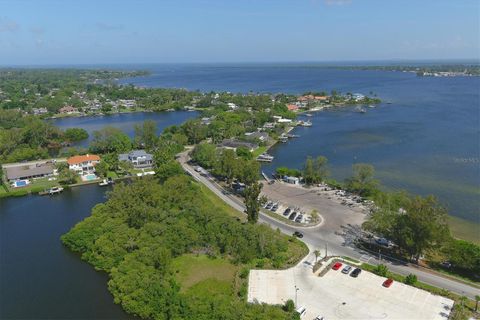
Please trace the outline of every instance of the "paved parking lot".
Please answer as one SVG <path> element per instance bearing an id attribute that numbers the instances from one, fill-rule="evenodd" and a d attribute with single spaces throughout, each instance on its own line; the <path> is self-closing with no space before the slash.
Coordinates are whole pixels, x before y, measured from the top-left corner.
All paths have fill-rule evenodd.
<path id="1" fill-rule="evenodd" d="M 321 278 L 312 273 L 312 256 L 295 267 L 287 270 L 254 270 L 250 271 L 248 301 L 273 304 L 284 304 L 286 300 L 291 299 L 295 301 L 295 286 L 299 288 L 297 295 L 298 306 L 306 306 L 307 314 L 301 319 L 313 319 L 318 315 L 324 316 L 326 320 L 337 319 L 447 319 L 453 305 L 453 301 L 401 283 L 394 282 L 390 288 L 384 288 L 382 284 L 385 278 L 363 271 L 357 279 L 341 273 L 341 270 L 337 271 L 330 270 Z"/>

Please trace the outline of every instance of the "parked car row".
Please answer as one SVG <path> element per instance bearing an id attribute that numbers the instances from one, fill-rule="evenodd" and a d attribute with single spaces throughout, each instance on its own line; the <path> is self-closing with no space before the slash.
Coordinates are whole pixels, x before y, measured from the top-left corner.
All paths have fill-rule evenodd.
<path id="1" fill-rule="evenodd" d="M 350 272 L 353 268 L 353 267 L 349 265 L 345 265 L 342 270 L 341 272 L 344 274 L 349 274 L 349 272 L 351 277 L 358 277 L 362 270 L 360 268 L 356 268 L 350 273 Z M 389 278 L 384 281 L 382 285 L 387 288 L 388 288 L 393 284 L 394 280 L 390 278 Z M 333 270 L 339 270 L 344 265 L 340 262 L 336 262 L 332 267 Z"/>
<path id="2" fill-rule="evenodd" d="M 288 207 L 282 212 L 278 212 L 280 215 L 280 213 L 286 218 L 290 220 L 298 223 L 302 223 L 304 219 L 304 214 L 297 208 Z M 273 212 L 277 212 L 279 210 L 280 206 L 281 205 L 277 202 L 269 201 L 264 205 L 264 209 L 269 210 Z"/>
<path id="3" fill-rule="evenodd" d="M 350 276 L 355 278 L 358 277 L 362 270 L 359 268 L 352 269 L 354 268 L 353 267 L 349 265 L 345 265 L 342 270 L 341 272 L 344 274 L 348 274 L 350 273 Z M 335 270 L 339 270 L 343 265 L 341 262 L 337 262 L 333 265 L 332 269 Z M 349 272 L 353 269 L 353 270 L 351 273 Z"/>

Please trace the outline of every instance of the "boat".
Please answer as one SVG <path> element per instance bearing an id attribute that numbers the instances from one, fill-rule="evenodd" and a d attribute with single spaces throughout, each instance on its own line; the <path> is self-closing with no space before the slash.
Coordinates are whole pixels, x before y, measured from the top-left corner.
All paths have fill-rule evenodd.
<path id="1" fill-rule="evenodd" d="M 49 189 L 47 189 L 43 191 L 39 192 L 39 195 L 52 195 L 60 193 L 65 189 L 63 187 L 57 186 L 58 187 L 53 187 Z"/>
<path id="2" fill-rule="evenodd" d="M 97 185 L 102 186 L 108 186 L 109 184 L 110 183 L 106 180 L 108 179 L 104 179 Z"/>
<path id="3" fill-rule="evenodd" d="M 302 126 L 307 127 L 311 127 L 312 126 L 312 122 L 308 121 L 304 121 L 302 124 Z"/>
<path id="4" fill-rule="evenodd" d="M 375 108 L 377 106 L 372 105 L 368 105 L 369 108 Z"/>
<path id="5" fill-rule="evenodd" d="M 313 115 L 309 113 L 305 114 L 307 117 L 313 117 Z"/>
<path id="6" fill-rule="evenodd" d="M 272 162 L 274 158 L 274 157 L 266 153 L 262 153 L 264 154 L 259 155 L 256 160 L 258 161 L 265 162 Z"/>
<path id="7" fill-rule="evenodd" d="M 293 134 L 287 134 L 286 137 L 289 138 L 297 138 L 301 136 L 294 134 Z"/>
<path id="8" fill-rule="evenodd" d="M 362 107 L 359 106 L 355 108 L 355 111 L 361 113 L 366 113 L 366 109 Z"/>
<path id="9" fill-rule="evenodd" d="M 284 136 L 280 136 L 279 139 L 280 142 L 285 143 L 288 141 L 288 137 Z"/>

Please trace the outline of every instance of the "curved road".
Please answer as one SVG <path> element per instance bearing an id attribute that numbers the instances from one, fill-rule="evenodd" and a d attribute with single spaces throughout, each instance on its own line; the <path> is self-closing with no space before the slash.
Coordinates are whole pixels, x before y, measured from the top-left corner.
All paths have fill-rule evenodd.
<path id="1" fill-rule="evenodd" d="M 348 256 L 364 262 L 375 265 L 382 263 L 388 266 L 391 271 L 402 275 L 415 274 L 419 281 L 474 299 L 475 295 L 480 295 L 480 289 L 474 287 L 433 273 L 428 272 L 419 267 L 408 264 L 394 262 L 385 260 L 353 246 L 346 245 L 342 238 L 327 230 L 323 230 L 321 226 L 314 228 L 305 228 L 288 225 L 261 212 L 259 216 L 259 222 L 269 224 L 272 228 L 277 229 L 286 234 L 291 235 L 295 231 L 300 231 L 305 235 L 302 239 L 311 250 L 318 249 L 324 256 L 327 250 L 329 255 Z M 189 150 L 179 154 L 177 159 L 185 171 L 195 179 L 207 187 L 225 202 L 235 209 L 243 213 L 245 209 L 243 202 L 235 196 L 224 194 L 221 186 L 217 184 L 211 176 L 204 176 L 194 170 L 188 163 L 189 158 L 188 154 Z"/>

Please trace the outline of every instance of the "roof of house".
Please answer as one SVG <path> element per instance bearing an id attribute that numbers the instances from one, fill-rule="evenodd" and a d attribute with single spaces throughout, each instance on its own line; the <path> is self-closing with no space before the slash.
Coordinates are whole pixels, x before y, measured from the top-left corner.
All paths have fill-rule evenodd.
<path id="1" fill-rule="evenodd" d="M 72 107 L 74 106 L 65 106 L 61 108 L 60 107 L 59 112 L 73 112 L 78 110 L 79 109 Z"/>
<path id="2" fill-rule="evenodd" d="M 290 105 L 287 105 L 288 110 L 298 110 L 299 108 L 298 106 L 293 104 L 288 104 Z"/>
<path id="3" fill-rule="evenodd" d="M 146 160 L 153 160 L 153 155 L 148 153 L 144 150 L 134 150 L 130 152 L 125 154 L 119 154 L 119 161 L 127 161 L 131 158 L 136 157 L 145 157 Z"/>
<path id="4" fill-rule="evenodd" d="M 74 156 L 67 159 L 67 163 L 70 165 L 77 164 L 89 161 L 100 161 L 100 157 L 96 155 L 92 155 L 86 154 L 88 155 L 84 155 Z"/>
<path id="5" fill-rule="evenodd" d="M 52 174 L 54 169 L 54 165 L 45 163 L 46 164 L 34 165 L 25 165 L 5 168 L 6 174 L 7 179 L 10 180 L 21 179 L 19 178 L 34 176 Z"/>
<path id="6" fill-rule="evenodd" d="M 247 138 L 254 139 L 259 139 L 263 138 L 264 139 L 268 139 L 269 136 L 268 133 L 264 132 L 257 132 L 259 131 L 255 132 L 245 133 L 245 136 L 247 136 Z"/>
<path id="7" fill-rule="evenodd" d="M 231 148 L 246 147 L 249 149 L 254 149 L 258 148 L 258 145 L 257 144 L 241 141 L 230 139 L 225 139 L 218 145 L 221 147 Z"/>

